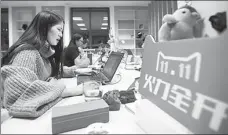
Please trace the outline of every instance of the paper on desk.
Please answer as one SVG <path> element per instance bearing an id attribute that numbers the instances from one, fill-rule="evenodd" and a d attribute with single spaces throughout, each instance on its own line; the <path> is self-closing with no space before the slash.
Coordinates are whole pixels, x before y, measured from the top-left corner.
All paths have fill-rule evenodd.
<path id="1" fill-rule="evenodd" d="M 6 109 L 2 109 L 1 107 L 1 123 L 2 123 L 8 119 L 12 117 L 10 116 L 8 111 Z"/>
<path id="2" fill-rule="evenodd" d="M 125 104 L 126 109 L 132 113 L 135 114 L 136 110 L 136 103 L 134 102 L 130 103 Z"/>

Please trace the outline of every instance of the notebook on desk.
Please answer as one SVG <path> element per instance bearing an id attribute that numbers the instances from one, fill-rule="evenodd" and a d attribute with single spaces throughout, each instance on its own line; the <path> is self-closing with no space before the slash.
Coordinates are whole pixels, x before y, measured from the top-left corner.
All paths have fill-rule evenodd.
<path id="1" fill-rule="evenodd" d="M 124 55 L 124 53 L 116 52 L 111 52 L 111 54 L 110 54 L 108 59 L 104 66 L 104 67 L 101 71 L 96 73 L 94 72 L 93 71 L 92 75 L 88 76 L 78 76 L 77 81 L 78 85 L 84 82 L 94 80 L 94 81 L 103 82 L 111 82 L 112 79 Z"/>

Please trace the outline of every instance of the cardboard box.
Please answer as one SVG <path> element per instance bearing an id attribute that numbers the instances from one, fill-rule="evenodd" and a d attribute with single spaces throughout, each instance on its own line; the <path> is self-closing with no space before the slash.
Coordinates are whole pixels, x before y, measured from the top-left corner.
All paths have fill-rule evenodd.
<path id="1" fill-rule="evenodd" d="M 61 133 L 69 131 L 76 130 L 82 128 L 84 128 L 93 123 L 99 122 L 106 123 L 109 121 L 109 107 L 107 103 L 102 99 L 98 100 L 96 100 L 88 102 L 81 103 L 67 106 L 55 107 L 52 110 L 52 133 L 55 134 Z"/>

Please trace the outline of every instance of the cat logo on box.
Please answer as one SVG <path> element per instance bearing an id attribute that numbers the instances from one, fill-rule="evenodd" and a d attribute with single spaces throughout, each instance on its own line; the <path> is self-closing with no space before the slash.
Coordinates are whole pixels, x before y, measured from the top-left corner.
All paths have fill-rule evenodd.
<path id="1" fill-rule="evenodd" d="M 170 73 L 170 75 L 176 75 L 176 72 L 180 73 L 177 75 L 181 78 L 184 78 L 188 80 L 190 79 L 192 70 L 194 70 L 194 78 L 193 78 L 195 82 L 198 82 L 199 80 L 200 71 L 201 59 L 201 54 L 197 52 L 187 57 L 181 57 L 165 56 L 162 52 L 158 52 L 157 59 L 156 67 L 156 71 L 159 71 L 167 74 Z M 169 69 L 171 66 L 176 68 L 174 69 Z"/>

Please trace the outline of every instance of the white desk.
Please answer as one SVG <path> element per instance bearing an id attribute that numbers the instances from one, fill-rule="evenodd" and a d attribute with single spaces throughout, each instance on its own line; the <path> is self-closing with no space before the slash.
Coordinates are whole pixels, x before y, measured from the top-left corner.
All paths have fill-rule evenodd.
<path id="1" fill-rule="evenodd" d="M 1 124 L 1 133 L 4 134 L 52 134 L 52 119 L 51 121 L 52 115 L 52 108 L 46 112 L 46 113 L 39 117 L 33 120 L 27 119 L 12 118 L 5 121 Z M 124 105 L 121 105 L 121 109 L 118 111 L 110 111 L 109 114 L 110 114 L 109 119 L 109 123 L 107 123 L 111 128 L 112 134 L 118 133 L 129 134 L 143 134 L 144 132 L 135 122 L 135 116 L 130 112 L 126 109 Z M 127 89 L 132 83 L 133 82 L 135 77 L 139 77 L 140 73 L 138 71 L 132 70 L 125 70 L 123 69 L 124 65 L 122 64 L 121 64 L 116 74 L 120 73 L 122 78 L 120 82 L 116 84 L 103 86 L 102 87 L 104 93 L 110 90 L 118 89 L 123 90 Z M 60 106 L 74 104 L 82 102 L 84 102 L 84 96 L 76 96 L 74 97 L 66 98 L 62 100 L 54 106 Z M 86 130 L 85 131 L 86 127 L 82 129 L 76 130 L 68 132 L 65 133 L 69 134 L 84 134 Z"/>

